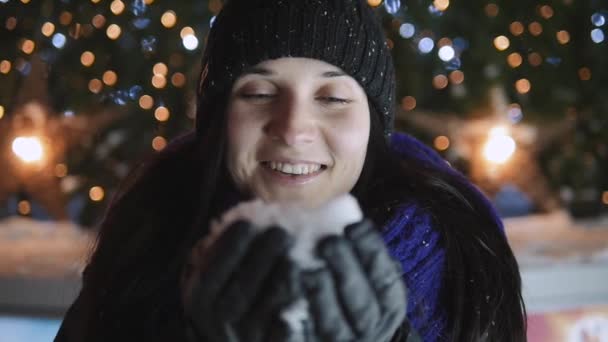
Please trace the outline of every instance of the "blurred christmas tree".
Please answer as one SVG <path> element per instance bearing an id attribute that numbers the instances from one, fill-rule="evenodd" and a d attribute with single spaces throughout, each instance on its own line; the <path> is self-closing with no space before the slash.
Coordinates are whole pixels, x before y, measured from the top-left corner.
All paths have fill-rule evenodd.
<path id="1" fill-rule="evenodd" d="M 459 129 L 451 129 L 443 136 L 408 119 L 415 116 L 458 119 L 462 128 L 477 119 L 506 126 L 507 131 L 520 127 L 545 128 L 567 120 L 574 122 L 574 130 L 539 130 L 525 143 L 515 140 L 517 146 L 527 146 L 542 171 L 533 174 L 547 178 L 552 190 L 568 202 L 573 213 L 596 213 L 608 203 L 608 96 L 608 64 L 603 60 L 608 53 L 608 44 L 605 40 L 608 4 L 597 1 L 550 0 L 544 1 L 430 1 L 368 0 L 369 4 L 380 8 L 394 56 L 398 74 L 398 94 L 401 107 L 397 123 L 400 128 L 415 131 L 465 172 L 470 171 L 472 156 L 459 153 L 457 141 L 465 141 Z M 38 80 L 48 84 L 48 101 L 39 101 L 47 123 L 106 115 L 114 118 L 111 122 L 95 120 L 77 121 L 95 126 L 53 158 L 50 171 L 64 193 L 69 217 L 85 225 L 95 224 L 119 181 L 131 166 L 145 155 L 162 149 L 168 140 L 192 126 L 194 95 L 204 40 L 215 15 L 221 9 L 222 1 L 117 0 L 61 1 L 0 0 L 0 150 L 4 163 L 18 163 L 14 140 L 47 133 L 17 132 L 14 123 L 32 115 L 19 109 L 36 99 L 31 95 L 27 101 L 17 101 L 18 95 L 29 90 L 24 81 L 33 73 L 36 57 L 45 62 Z M 0 215 L 20 214 L 55 217 L 28 185 L 28 177 L 4 178 L 0 183 Z M 497 106 L 490 89 L 500 89 L 507 105 Z M 63 137 L 48 133 L 50 144 Z"/>

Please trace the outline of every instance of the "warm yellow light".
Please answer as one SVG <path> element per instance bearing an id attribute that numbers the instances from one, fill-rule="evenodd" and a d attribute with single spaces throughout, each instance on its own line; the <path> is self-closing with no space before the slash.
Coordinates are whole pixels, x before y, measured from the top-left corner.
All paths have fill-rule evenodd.
<path id="1" fill-rule="evenodd" d="M 381 5 L 382 4 L 382 0 L 367 0 L 368 5 L 372 7 L 376 7 Z"/>
<path id="2" fill-rule="evenodd" d="M 187 26 L 183 28 L 182 29 L 180 32 L 180 36 L 182 39 L 186 37 L 187 36 L 191 35 L 195 35 L 195 31 L 192 28 L 188 26 Z"/>
<path id="3" fill-rule="evenodd" d="M 434 0 L 433 2 L 433 6 L 439 10 L 442 11 L 446 11 L 449 6 L 450 3 L 449 0 Z"/>
<path id="4" fill-rule="evenodd" d="M 448 84 L 448 79 L 445 75 L 441 74 L 437 75 L 433 78 L 433 86 L 437 89 L 444 89 Z"/>
<path id="5" fill-rule="evenodd" d="M 150 5 L 155 1 L 153 0 L 144 0 L 144 2 L 146 5 Z"/>
<path id="6" fill-rule="evenodd" d="M 23 200 L 18 203 L 18 210 L 19 214 L 24 215 L 29 215 L 31 211 L 31 206 L 29 201 Z"/>
<path id="7" fill-rule="evenodd" d="M 12 146 L 12 150 L 17 157 L 26 163 L 32 163 L 41 161 L 43 157 L 43 147 L 42 143 L 38 137 L 31 136 L 29 137 L 18 137 L 13 140 Z"/>
<path id="8" fill-rule="evenodd" d="M 521 80 L 516 81 L 515 86 L 516 90 L 521 94 L 523 94 L 528 93 L 531 89 L 531 85 L 530 81 L 524 78 L 520 79 Z"/>
<path id="9" fill-rule="evenodd" d="M 154 114 L 156 119 L 161 122 L 164 122 L 168 120 L 170 116 L 170 114 L 169 110 L 165 107 L 163 106 L 159 106 L 155 111 L 155 113 Z"/>
<path id="10" fill-rule="evenodd" d="M 501 36 L 497 36 L 494 40 L 494 45 L 499 51 L 503 51 L 509 48 L 510 42 L 508 38 L 506 36 L 502 35 Z"/>
<path id="11" fill-rule="evenodd" d="M 519 53 L 513 52 L 507 57 L 507 61 L 510 67 L 514 68 L 518 67 L 522 64 L 523 60 L 522 56 Z"/>
<path id="12" fill-rule="evenodd" d="M 464 74 L 462 71 L 458 70 L 455 70 L 450 73 L 449 78 L 450 82 L 454 84 L 460 84 L 464 82 Z"/>
<path id="13" fill-rule="evenodd" d="M 65 164 L 61 163 L 56 165 L 54 170 L 55 174 L 56 177 L 61 178 L 65 177 L 67 175 L 68 171 L 67 167 Z"/>
<path id="14" fill-rule="evenodd" d="M 442 151 L 443 151 L 449 148 L 450 144 L 450 141 L 448 137 L 444 136 L 439 136 L 434 139 L 434 145 L 437 150 Z"/>
<path id="15" fill-rule="evenodd" d="M 410 111 L 416 108 L 417 103 L 416 99 L 412 96 L 406 96 L 402 99 L 401 103 L 402 107 L 405 111 Z"/>
<path id="16" fill-rule="evenodd" d="M 92 18 L 91 22 L 95 28 L 100 29 L 104 26 L 106 22 L 106 18 L 101 14 L 97 14 Z"/>
<path id="17" fill-rule="evenodd" d="M 177 17 L 174 11 L 169 10 L 169 11 L 164 12 L 162 16 L 161 17 L 161 22 L 163 26 L 167 28 L 171 28 L 175 26 L 177 19 Z"/>
<path id="18" fill-rule="evenodd" d="M 541 16 L 545 19 L 550 19 L 554 14 L 553 8 L 548 5 L 544 5 L 540 7 L 540 12 Z"/>
<path id="19" fill-rule="evenodd" d="M 602 195 L 602 200 L 603 204 L 608 205 L 608 191 L 604 191 Z"/>
<path id="20" fill-rule="evenodd" d="M 118 15 L 119 15 L 123 12 L 125 8 L 125 4 L 120 0 L 115 0 L 111 3 L 110 8 L 113 14 Z"/>
<path id="21" fill-rule="evenodd" d="M 114 71 L 110 70 L 104 72 L 103 77 L 102 76 L 103 81 L 106 85 L 111 86 L 115 85 L 117 81 L 117 75 Z"/>
<path id="22" fill-rule="evenodd" d="M 10 71 L 12 66 L 10 61 L 6 60 L 2 60 L 0 63 L 0 73 L 4 74 L 8 74 Z"/>
<path id="23" fill-rule="evenodd" d="M 35 43 L 31 40 L 27 39 L 28 40 L 23 41 L 21 49 L 26 54 L 30 54 L 34 51 L 35 47 Z"/>
<path id="24" fill-rule="evenodd" d="M 159 75 L 166 76 L 168 72 L 168 70 L 167 66 L 163 63 L 156 63 L 153 68 L 153 74 L 155 75 Z"/>
<path id="25" fill-rule="evenodd" d="M 578 75 L 581 80 L 586 81 L 590 80 L 591 78 L 591 70 L 587 67 L 583 67 L 578 70 Z"/>
<path id="26" fill-rule="evenodd" d="M 96 4 L 100 2 L 102 0 L 91 0 L 92 3 Z"/>
<path id="27" fill-rule="evenodd" d="M 2 119 L 4 115 L 4 107 L 0 105 L 0 119 Z"/>
<path id="28" fill-rule="evenodd" d="M 152 146 L 154 150 L 159 151 L 165 148 L 167 144 L 167 142 L 165 138 L 161 136 L 156 136 L 152 141 Z"/>
<path id="29" fill-rule="evenodd" d="M 17 19 L 14 17 L 9 17 L 6 21 L 5 26 L 7 29 L 7 30 L 11 31 L 11 30 L 15 29 L 15 28 L 17 24 Z"/>
<path id="30" fill-rule="evenodd" d="M 55 30 L 55 26 L 53 23 L 49 22 L 45 22 L 42 26 L 41 31 L 44 36 L 49 37 L 53 34 Z"/>
<path id="31" fill-rule="evenodd" d="M 114 40 L 118 38 L 121 34 L 121 27 L 115 24 L 110 24 L 112 25 L 109 25 L 106 31 L 107 36 L 111 39 Z"/>
<path id="32" fill-rule="evenodd" d="M 154 87 L 158 89 L 161 89 L 165 87 L 167 82 L 166 78 L 164 76 L 160 75 L 154 75 L 152 78 L 151 82 Z"/>
<path id="33" fill-rule="evenodd" d="M 498 164 L 503 164 L 509 160 L 516 150 L 516 144 L 512 137 L 507 132 L 505 128 L 501 127 L 496 127 L 490 131 L 488 140 L 483 150 L 484 157 L 490 162 Z"/>
<path id="34" fill-rule="evenodd" d="M 59 19 L 60 23 L 65 26 L 69 25 L 71 22 L 73 17 L 71 13 L 66 11 L 65 11 L 61 13 Z"/>
<path id="35" fill-rule="evenodd" d="M 21 0 L 22 3 L 27 4 L 31 1 L 29 0 Z"/>
<path id="36" fill-rule="evenodd" d="M 570 35 L 568 31 L 564 30 L 561 30 L 556 33 L 556 37 L 559 43 L 563 45 L 567 44 L 570 40 Z"/>
<path id="37" fill-rule="evenodd" d="M 102 81 L 96 78 L 89 81 L 88 87 L 91 92 L 97 94 L 102 91 L 103 86 Z"/>
<path id="38" fill-rule="evenodd" d="M 493 3 L 490 3 L 485 6 L 485 11 L 487 16 L 491 17 L 495 17 L 497 16 L 499 12 L 499 6 Z"/>
<path id="39" fill-rule="evenodd" d="M 142 109 L 149 109 L 153 107 L 154 103 L 154 99 L 149 95 L 142 95 L 139 100 L 139 104 Z"/>
<path id="40" fill-rule="evenodd" d="M 214 14 L 218 14 L 223 6 L 222 1 L 218 0 L 210 0 L 208 3 L 208 7 L 210 12 Z"/>
<path id="41" fill-rule="evenodd" d="M 90 51 L 86 51 L 82 53 L 81 58 L 81 62 L 84 66 L 89 67 L 94 63 L 95 59 L 95 55 Z"/>
<path id="42" fill-rule="evenodd" d="M 510 31 L 514 36 L 518 36 L 524 33 L 524 27 L 522 23 L 518 21 L 516 21 L 510 24 Z"/>
<path id="43" fill-rule="evenodd" d="M 89 191 L 89 196 L 92 201 L 96 201 L 97 202 L 102 201 L 105 195 L 104 189 L 102 187 L 98 186 L 93 186 Z"/>
<path id="44" fill-rule="evenodd" d="M 542 26 L 540 23 L 536 22 L 533 22 L 529 24 L 528 28 L 529 30 L 532 35 L 537 36 L 541 34 L 543 30 Z"/>
<path id="45" fill-rule="evenodd" d="M 178 73 L 173 74 L 171 78 L 172 85 L 179 88 L 184 86 L 186 79 L 184 74 L 178 72 Z"/>

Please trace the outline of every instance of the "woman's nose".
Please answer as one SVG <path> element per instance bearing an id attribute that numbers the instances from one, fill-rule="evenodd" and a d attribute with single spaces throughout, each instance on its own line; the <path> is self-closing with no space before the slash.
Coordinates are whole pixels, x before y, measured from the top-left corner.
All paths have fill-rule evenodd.
<path id="1" fill-rule="evenodd" d="M 314 141 L 317 131 L 315 128 L 314 116 L 311 109 L 301 100 L 290 99 L 284 101 L 276 107 L 266 128 L 266 132 L 272 139 L 281 140 L 286 144 L 291 146 L 301 144 L 305 144 Z"/>

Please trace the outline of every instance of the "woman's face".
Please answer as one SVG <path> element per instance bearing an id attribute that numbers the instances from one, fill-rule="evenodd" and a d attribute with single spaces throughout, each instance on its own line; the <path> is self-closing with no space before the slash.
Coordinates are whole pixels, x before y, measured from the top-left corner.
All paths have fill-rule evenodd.
<path id="1" fill-rule="evenodd" d="M 357 82 L 338 68 L 323 61 L 305 58 L 283 58 L 262 62 L 241 76 L 233 86 L 227 110 L 228 120 L 228 138 L 227 163 L 229 171 L 239 189 L 269 202 L 294 202 L 307 206 L 316 206 L 338 195 L 349 192 L 358 180 L 365 160 L 370 130 L 370 115 L 366 94 Z"/>

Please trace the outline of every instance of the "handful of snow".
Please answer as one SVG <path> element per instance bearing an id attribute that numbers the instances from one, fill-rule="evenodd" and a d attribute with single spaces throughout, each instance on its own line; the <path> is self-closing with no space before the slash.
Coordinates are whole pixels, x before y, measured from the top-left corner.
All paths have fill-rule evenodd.
<path id="1" fill-rule="evenodd" d="M 295 238 L 295 244 L 289 252 L 289 257 L 304 269 L 315 269 L 323 266 L 323 261 L 315 256 L 314 250 L 318 241 L 329 235 L 343 235 L 345 226 L 359 222 L 363 219 L 363 214 L 355 198 L 349 194 L 345 194 L 334 199 L 317 208 L 306 208 L 292 204 L 266 203 L 259 199 L 242 203 L 229 210 L 218 220 L 211 223 L 209 234 L 195 245 L 191 255 L 189 272 L 185 273 L 182 279 L 182 300 L 188 305 L 191 293 L 199 278 L 195 276 L 204 268 L 206 260 L 213 245 L 229 226 L 239 220 L 244 220 L 249 222 L 260 232 L 273 226 L 280 226 Z M 303 322 L 309 319 L 308 304 L 305 300 L 299 300 L 283 310 L 281 314 L 282 319 L 290 326 L 295 333 L 300 333 L 304 330 Z"/>
<path id="2" fill-rule="evenodd" d="M 289 232 L 295 239 L 295 245 L 290 252 L 290 257 L 302 267 L 306 269 L 316 268 L 322 265 L 320 260 L 314 256 L 314 248 L 317 242 L 322 238 L 329 235 L 342 235 L 344 229 L 347 225 L 361 221 L 363 217 L 361 210 L 355 198 L 348 193 L 332 200 L 317 208 L 305 208 L 291 204 L 266 203 L 259 199 L 239 204 L 224 214 L 219 221 L 212 221 L 208 238 L 207 247 L 211 246 L 219 237 L 227 227 L 239 220 L 244 220 L 252 223 L 255 228 L 261 231 L 272 226 L 280 226 Z"/>

